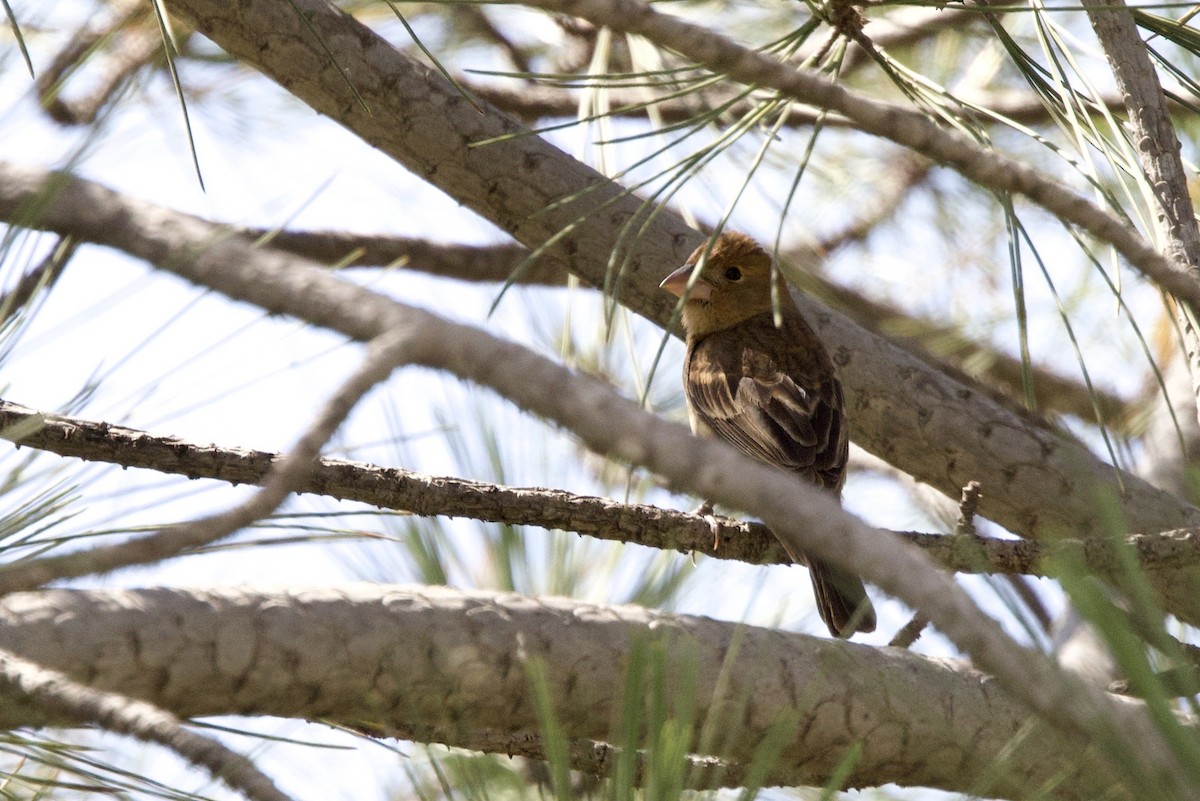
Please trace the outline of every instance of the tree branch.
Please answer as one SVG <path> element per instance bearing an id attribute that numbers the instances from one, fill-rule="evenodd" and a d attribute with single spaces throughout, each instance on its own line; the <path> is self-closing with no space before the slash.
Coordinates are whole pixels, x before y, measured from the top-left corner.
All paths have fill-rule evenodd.
<path id="1" fill-rule="evenodd" d="M 1084 0 L 1083 5 L 1112 68 L 1118 87 L 1124 96 L 1132 139 L 1144 172 L 1144 181 L 1156 201 L 1155 217 L 1166 255 L 1175 263 L 1184 267 L 1193 279 L 1200 278 L 1200 227 L 1197 223 L 1186 174 L 1180 155 L 1180 145 L 1168 110 L 1165 96 L 1133 17 L 1123 0 Z M 1200 401 L 1200 336 L 1197 332 L 1195 317 L 1200 308 L 1192 298 L 1182 298 L 1188 302 L 1175 306 L 1192 379 L 1193 394 Z M 1200 414 L 1199 404 L 1193 414 Z"/>
<path id="2" fill-rule="evenodd" d="M 515 282 L 521 285 L 564 286 L 568 275 L 559 261 L 543 257 L 527 262 L 531 251 L 517 244 L 469 245 L 433 242 L 421 238 L 351 233 L 339 231 L 303 231 L 242 228 L 237 230 L 254 240 L 306 258 L 347 267 L 396 264 L 431 275 L 473 282 Z M 1023 393 L 1025 371 L 1021 361 L 989 345 L 965 338 L 957 328 L 910 315 L 898 307 L 872 299 L 810 271 L 794 269 L 787 274 L 799 288 L 850 317 L 854 322 L 877 335 L 886 336 L 936 370 L 951 372 L 968 387 L 978 381 L 991 388 L 1007 390 L 1009 397 L 998 396 L 996 400 L 1017 410 L 1011 396 Z M 1033 383 L 1040 409 L 1091 419 L 1098 407 L 1107 425 L 1123 431 L 1132 418 L 1124 400 L 1115 394 L 1084 385 L 1043 366 L 1032 365 Z M 856 225 L 818 243 L 816 251 L 783 258 L 801 265 L 854 237 L 860 228 Z"/>
<path id="3" fill-rule="evenodd" d="M 669 267 L 680 264 L 703 239 L 667 210 L 652 217 L 642 202 L 485 105 L 480 114 L 443 77 L 404 56 L 350 17 L 319 0 L 281 4 L 273 0 L 253 0 L 234 6 L 212 0 L 169 0 L 170 9 L 196 24 L 226 50 L 277 80 L 315 109 L 337 119 L 363 139 L 513 235 L 527 247 L 543 247 L 591 286 L 609 286 L 618 302 L 665 326 L 672 320 L 673 301 L 657 287 Z M 1057 536 L 1094 530 L 1102 523 L 1096 491 L 1119 496 L 1132 530 L 1153 531 L 1200 524 L 1199 511 L 1133 477 L 1100 462 L 1079 444 L 995 404 L 809 298 L 796 297 L 802 311 L 832 351 L 842 374 L 856 442 L 931 486 L 955 495 L 968 480 L 981 480 L 989 489 L 983 514 L 1007 527 Z M 80 221 L 105 215 L 79 208 L 60 223 L 74 229 L 89 227 L 88 237 L 130 250 L 131 243 L 122 218 L 97 229 Z M 169 244 L 153 247 L 152 263 L 168 262 Z M 350 323 L 329 319 L 328 324 L 352 336 Z M 6 179 L 0 189 L 10 200 L 18 193 Z M 325 46 L 338 42 L 335 67 Z"/>
<path id="4" fill-rule="evenodd" d="M 526 667 L 534 659 L 544 665 L 558 722 L 570 740 L 608 741 L 623 698 L 656 691 L 630 682 L 627 670 L 637 651 L 663 663 L 668 677 L 695 670 L 694 710 L 670 709 L 672 716 L 694 714 L 700 728 L 718 726 L 728 747 L 698 748 L 696 753 L 749 764 L 768 729 L 793 715 L 768 784 L 823 784 L 840 766 L 851 743 L 862 742 L 861 756 L 850 764 L 847 786 L 858 787 L 892 782 L 1018 798 L 1053 780 L 1060 799 L 1123 798 L 1112 772 L 1090 750 L 1063 738 L 1013 735 L 1030 726 L 1026 710 L 961 663 L 701 618 L 564 600 L 444 589 L 358 585 L 343 589 L 303 588 L 266 592 L 236 589 L 52 591 L 14 595 L 0 601 L 0 646 L 106 691 L 135 696 L 186 717 L 236 713 L 327 720 L 350 728 L 367 727 L 454 745 L 485 746 L 484 731 L 531 737 L 540 730 Z M 31 722 L 19 709 L 3 707 L 0 724 L 9 728 Z"/>
<path id="5" fill-rule="evenodd" d="M 792 563 L 783 548 L 762 523 L 699 515 L 553 489 L 505 486 L 453 477 L 429 475 L 346 460 L 320 459 L 295 490 L 425 516 L 465 517 L 486 522 L 534 526 L 667 550 L 700 553 L 714 558 L 769 565 Z M 22 446 L 92 461 L 239 484 L 261 484 L 284 457 L 278 453 L 205 445 L 101 422 L 39 412 L 0 399 L 0 436 Z M 952 572 L 1052 576 L 1065 565 L 1104 577 L 1119 573 L 1119 547 L 1131 550 L 1145 571 L 1193 570 L 1200 562 L 1200 529 L 1133 535 L 1119 543 L 1105 538 L 1040 542 L 914 532 L 887 532 L 920 548 L 942 567 Z"/>
<path id="6" fill-rule="evenodd" d="M 87 125 L 95 122 L 101 109 L 118 93 L 136 71 L 160 58 L 163 46 L 162 38 L 147 6 L 139 0 L 121 0 L 107 4 L 108 19 L 91 19 L 86 27 L 79 30 L 56 53 L 49 65 L 37 76 L 36 85 L 39 101 L 48 116 L 60 125 Z M 100 75 L 91 75 L 87 92 L 78 98 L 66 98 L 66 85 L 81 73 L 89 60 Z M 96 51 L 103 51 L 104 59 L 92 58 Z"/>
<path id="7" fill-rule="evenodd" d="M 4 697 L 10 718 L 24 717 L 26 726 L 41 725 L 47 722 L 65 723 L 73 725 L 93 724 L 100 728 L 165 746 L 189 762 L 253 801 L 291 801 L 250 759 L 228 748 L 215 739 L 188 730 L 176 716 L 150 704 L 121 694 L 100 691 L 72 680 L 61 673 L 0 650 L 0 692 Z M 125 669 L 136 672 L 137 666 L 129 663 Z"/>
<path id="8" fill-rule="evenodd" d="M 724 89 L 697 92 L 683 96 L 654 95 L 643 89 L 608 88 L 607 92 L 611 108 L 607 116 L 645 118 L 650 106 L 665 124 L 688 123 L 724 104 L 730 104 L 721 116 L 728 119 L 737 119 L 755 111 L 759 105 L 752 99 L 735 100 L 735 92 Z M 457 78 L 472 94 L 527 122 L 548 118 L 566 119 L 578 117 L 580 96 L 570 88 L 541 84 L 506 84 L 473 80 L 464 76 Z M 974 108 L 986 109 L 990 114 L 980 116 L 981 121 L 992 122 L 998 117 L 1023 125 L 1034 125 L 1051 121 L 1053 116 L 1040 98 L 1030 93 L 1010 92 L 988 93 L 955 93 L 956 98 Z M 819 110 L 808 104 L 797 103 L 788 110 L 784 126 L 792 128 L 814 125 L 820 117 L 823 126 L 834 128 L 858 128 L 857 122 L 841 114 L 827 114 L 822 117 Z M 1116 110 L 1122 108 L 1120 97 L 1103 97 L 1097 104 Z"/>

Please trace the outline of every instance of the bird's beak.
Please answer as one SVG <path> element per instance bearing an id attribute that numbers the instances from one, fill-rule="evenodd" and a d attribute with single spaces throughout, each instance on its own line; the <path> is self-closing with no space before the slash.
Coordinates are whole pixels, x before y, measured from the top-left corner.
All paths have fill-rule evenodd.
<path id="1" fill-rule="evenodd" d="M 687 264 L 672 272 L 660 283 L 660 287 L 678 297 L 684 297 L 685 292 L 689 300 L 707 301 L 711 298 L 712 286 L 698 278 L 688 291 L 688 284 L 691 279 L 694 265 Z"/>

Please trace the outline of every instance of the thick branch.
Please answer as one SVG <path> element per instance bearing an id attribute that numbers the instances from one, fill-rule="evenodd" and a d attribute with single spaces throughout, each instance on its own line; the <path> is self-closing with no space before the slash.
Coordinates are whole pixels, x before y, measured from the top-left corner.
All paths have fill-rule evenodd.
<path id="1" fill-rule="evenodd" d="M 935 369 L 956 376 L 968 387 L 979 381 L 983 390 L 1000 393 L 997 402 L 1024 414 L 1012 399 L 1024 393 L 1025 367 L 1020 360 L 988 344 L 965 337 L 958 327 L 911 315 L 891 304 L 870 298 L 816 273 L 791 271 L 797 287 L 845 314 L 865 329 L 884 336 Z M 1032 388 L 1041 412 L 1076 415 L 1086 420 L 1095 420 L 1097 409 L 1105 424 L 1116 430 L 1126 429 L 1133 416 L 1126 402 L 1115 394 L 1096 387 L 1091 388 L 1052 369 L 1036 364 L 1031 367 Z"/>
<path id="2" fill-rule="evenodd" d="M 768 729 L 788 712 L 797 716 L 769 784 L 824 784 L 855 741 L 862 741 L 863 755 L 853 763 L 847 784 L 856 787 L 893 782 L 1024 798 L 1032 788 L 1059 777 L 1060 798 L 1092 798 L 1113 790 L 1113 776 L 1103 765 L 1060 738 L 1028 734 L 1026 711 L 990 688 L 988 678 L 951 661 L 699 618 L 570 601 L 432 588 L 413 589 L 364 585 L 345 589 L 243 590 L 51 591 L 11 596 L 0 603 L 0 646 L 99 688 L 141 698 L 184 717 L 229 714 L 303 717 L 468 745 L 479 744 L 478 730 L 531 735 L 540 730 L 525 666 L 533 659 L 543 663 L 559 722 L 568 738 L 605 741 L 629 687 L 626 671 L 636 649 L 666 660 L 668 677 L 695 668 L 694 713 L 701 726 L 718 726 L 727 749 L 718 755 L 748 764 Z M 5 728 L 43 722 L 4 706 L 0 722 Z"/>
<path id="3" fill-rule="evenodd" d="M 298 231 L 243 228 L 242 234 L 303 257 L 341 266 L 398 265 L 432 275 L 474 282 L 503 282 L 512 280 L 522 285 L 564 286 L 568 277 L 560 262 L 543 257 L 528 262 L 530 250 L 516 244 L 470 245 L 432 242 L 422 238 L 348 233 L 341 231 Z M 1023 393 L 1024 367 L 1019 360 L 986 344 L 967 339 L 954 327 L 912 316 L 897 307 L 867 297 L 811 272 L 791 271 L 790 275 L 800 288 L 847 315 L 864 328 L 882 336 L 889 330 L 891 339 L 938 370 L 955 369 L 963 371 L 963 383 L 970 385 L 973 378 L 993 387 L 1003 387 L 1015 396 Z M 1101 389 L 1093 389 L 1042 366 L 1033 365 L 1033 381 L 1040 409 L 1091 418 L 1097 406 L 1108 424 L 1119 430 L 1128 419 L 1124 400 Z M 819 251 L 838 245 L 857 231 L 838 232 L 843 237 L 833 242 L 821 241 Z M 803 263 L 812 257 L 808 252 L 792 260 Z"/>
<path id="4" fill-rule="evenodd" d="M 552 258 L 537 258 L 530 261 L 530 250 L 516 243 L 499 243 L 488 245 L 472 245 L 433 242 L 425 238 L 350 233 L 343 231 L 304 231 L 243 228 L 238 231 L 251 238 L 278 249 L 324 263 L 344 267 L 367 266 L 397 266 L 437 276 L 475 282 L 504 282 L 512 280 L 522 285 L 566 286 L 568 274 L 562 262 Z"/>
<path id="5" fill-rule="evenodd" d="M 320 459 L 297 491 L 428 516 L 462 517 L 512 525 L 529 525 L 662 549 L 671 549 L 755 564 L 789 564 L 791 559 L 763 524 L 703 516 L 645 505 L 624 504 L 611 499 L 536 487 L 511 487 L 343 460 Z M 237 484 L 260 484 L 282 454 L 201 444 L 80 418 L 42 413 L 0 400 L 0 437 L 61 455 Z M 1118 573 L 1117 543 L 1104 538 L 1042 542 L 890 531 L 921 549 L 945 569 L 955 572 L 1050 576 L 1065 566 L 1103 576 Z M 1131 549 L 1146 572 L 1191 569 L 1200 564 L 1200 530 L 1182 530 L 1128 537 L 1122 545 Z"/>
<path id="6" fill-rule="evenodd" d="M 666 271 L 681 262 L 703 239 L 667 211 L 642 224 L 647 211 L 638 200 L 489 107 L 477 112 L 440 75 L 410 60 L 343 13 L 318 0 L 249 0 L 236 6 L 211 0 L 170 0 L 169 8 L 191 20 L 232 54 L 273 77 L 314 108 L 335 117 L 363 139 L 503 228 L 528 247 L 539 247 L 554 239 L 546 251 L 591 285 L 609 286 L 620 303 L 665 326 L 670 320 L 674 304 L 657 286 Z M 1092 531 L 1101 523 L 1096 491 L 1120 495 L 1127 521 L 1134 530 L 1152 531 L 1200 524 L 1200 512 L 1132 476 L 1119 473 L 1062 436 L 1010 412 L 806 297 L 797 302 L 831 349 L 843 377 L 856 442 L 924 482 L 954 496 L 969 480 L 980 480 L 989 488 L 982 514 L 1006 526 L 1045 535 Z M 130 250 L 128 225 L 116 218 L 87 236 Z M 61 207 L 60 224 L 73 229 L 83 228 L 78 212 L 98 223 L 102 207 L 91 203 L 92 212 Z M 11 200 L 15 194 L 8 179 L 0 182 L 0 190 Z M 166 253 L 156 249 L 154 263 L 166 261 Z M 337 69 L 330 62 L 328 47 L 334 47 Z M 635 241 L 621 233 L 642 231 Z M 328 321 L 345 332 L 346 322 Z"/>

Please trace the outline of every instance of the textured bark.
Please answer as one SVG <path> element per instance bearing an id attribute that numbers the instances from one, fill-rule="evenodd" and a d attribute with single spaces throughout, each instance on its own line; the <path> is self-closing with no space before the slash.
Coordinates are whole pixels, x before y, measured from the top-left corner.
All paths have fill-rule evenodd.
<path id="1" fill-rule="evenodd" d="M 118 694 L 101 692 L 71 680 L 58 672 L 0 650 L 0 695 L 11 720 L 27 719 L 31 721 L 51 720 L 72 725 L 94 725 L 107 731 L 120 733 L 147 742 L 163 745 L 252 801 L 290 801 L 250 759 L 228 748 L 215 739 L 189 730 L 183 721 L 155 706 Z"/>
<path id="2" fill-rule="evenodd" d="M 1180 145 L 1167 106 L 1166 98 L 1146 46 L 1140 36 L 1132 14 L 1122 0 L 1084 0 L 1083 5 L 1112 68 L 1127 111 L 1130 137 L 1135 146 L 1146 184 L 1155 199 L 1155 218 L 1166 255 L 1186 268 L 1193 279 L 1200 275 L 1200 233 L 1180 152 Z M 1195 327 L 1195 315 L 1200 309 L 1200 305 L 1192 299 L 1177 306 L 1177 317 L 1192 379 L 1193 398 L 1200 402 L 1200 339 Z M 1200 412 L 1200 403 L 1196 402 L 1189 416 L 1196 417 Z"/>
<path id="3" fill-rule="evenodd" d="M 407 58 L 346 15 L 316 0 L 298 0 L 296 5 L 259 0 L 233 5 L 205 0 L 176 0 L 168 5 L 233 54 L 258 67 L 317 110 L 336 118 L 364 139 L 533 248 L 557 237 L 548 251 L 589 284 L 608 287 L 624 305 L 664 325 L 671 319 L 671 298 L 656 286 L 670 266 L 679 264 L 701 240 L 676 217 L 664 211 L 646 224 L 640 238 L 623 240 L 621 231 L 636 231 L 646 213 L 640 202 L 593 172 L 486 105 L 482 114 L 469 104 L 441 76 Z M 1006 409 L 978 391 L 945 376 L 809 298 L 800 297 L 801 309 L 830 347 L 844 380 L 855 442 L 953 497 L 970 479 L 982 481 L 987 499 L 980 513 L 1013 530 L 1039 537 L 1090 532 L 1104 523 L 1096 497 L 1108 493 L 1124 499 L 1123 513 L 1132 530 L 1153 531 L 1200 524 L 1200 511 L 1100 462 L 1076 443 Z M 127 228 L 124 216 L 85 234 L 96 241 L 118 244 L 110 225 Z M 73 214 L 66 219 L 67 227 L 81 228 Z M 333 53 L 340 70 L 331 64 L 325 48 Z M 15 187 L 1 187 L 12 200 Z M 302 23 L 292 8 L 305 11 Z"/>
<path id="4" fill-rule="evenodd" d="M 673 549 L 755 564 L 787 564 L 791 561 L 779 542 L 762 523 L 699 515 L 538 487 L 512 487 L 336 459 L 320 459 L 297 491 L 428 516 L 466 517 L 482 521 L 556 529 L 662 549 Z M 0 399 L 0 437 L 61 455 L 237 484 L 260 484 L 283 454 L 195 443 L 100 422 L 38 412 Z M 1118 575 L 1117 547 L 1126 547 L 1158 582 L 1172 581 L 1174 572 L 1188 575 L 1200 562 L 1200 530 L 1180 530 L 1127 537 L 1120 545 L 1107 538 L 1063 539 L 1047 542 L 910 532 L 887 532 L 914 544 L 950 572 L 1049 575 L 1066 565 L 1077 566 L 1096 576 Z"/>
<path id="5" fill-rule="evenodd" d="M 365 586 L 338 589 L 75 591 L 58 590 L 9 596 L 0 605 L 0 646 L 102 690 L 140 698 L 183 717 L 228 714 L 298 717 L 427 736 L 434 731 L 451 745 L 480 743 L 476 729 L 505 733 L 496 743 L 539 731 L 527 666 L 535 659 L 543 665 L 559 721 L 570 739 L 607 740 L 625 702 L 627 666 L 639 649 L 667 662 L 668 698 L 674 700 L 675 679 L 695 667 L 694 713 L 701 726 L 715 727 L 718 756 L 747 763 L 769 728 L 787 714 L 796 716 L 769 784 L 822 784 L 856 741 L 864 747 L 847 780 L 854 787 L 893 782 L 1017 798 L 1052 780 L 1061 780 L 1054 798 L 1096 798 L 1111 789 L 1112 775 L 1062 739 L 1049 737 L 986 678 L 959 663 L 706 619 L 557 599 L 533 599 L 519 595 Z M 23 709 L 0 705 L 0 727 L 55 722 Z"/>

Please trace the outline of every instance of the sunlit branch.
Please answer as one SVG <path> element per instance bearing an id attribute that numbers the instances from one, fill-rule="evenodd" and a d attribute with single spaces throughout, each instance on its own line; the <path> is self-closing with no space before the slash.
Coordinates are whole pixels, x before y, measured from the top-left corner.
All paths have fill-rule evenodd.
<path id="1" fill-rule="evenodd" d="M 756 564 L 787 564 L 791 561 L 765 525 L 719 516 L 714 518 L 658 507 L 537 487 L 514 487 L 447 476 L 435 476 L 348 460 L 320 459 L 294 490 L 416 515 L 459 517 L 489 522 L 561 530 L 603 539 Z M 0 436 L 20 445 L 74 458 L 238 484 L 262 484 L 284 454 L 196 443 L 96 421 L 39 412 L 0 399 Z M 953 572 L 1051 576 L 1063 569 L 1081 569 L 1100 576 L 1118 573 L 1118 548 L 1127 548 L 1145 570 L 1165 571 L 1191 568 L 1200 563 L 1200 529 L 1130 536 L 1118 542 L 1108 539 L 1037 541 L 892 531 L 880 531 L 913 543 L 944 568 Z"/>
<path id="2" fill-rule="evenodd" d="M 1072 801 L 1100 797 L 1125 800 L 1117 773 L 1084 743 L 1050 735 L 1029 719 L 1028 710 L 965 662 L 821 639 L 734 622 L 571 600 L 441 588 L 359 584 L 338 588 L 291 588 L 269 592 L 245 588 L 53 591 L 8 596 L 0 602 L 0 646 L 74 677 L 85 676 L 102 691 L 136 695 L 181 717 L 237 713 L 326 720 L 343 727 L 481 748 L 505 747 L 504 733 L 533 736 L 541 729 L 530 690 L 529 665 L 543 665 L 558 722 L 568 740 L 611 741 L 623 699 L 656 693 L 657 684 L 639 685 L 629 669 L 639 653 L 670 676 L 694 676 L 689 710 L 668 705 L 670 713 L 737 736 L 717 736 L 700 754 L 751 765 L 759 744 L 775 724 L 800 723 L 780 730 L 779 759 L 765 766 L 769 785 L 822 785 L 842 765 L 849 788 L 893 782 L 1021 799 L 1052 781 L 1062 789 L 1049 797 Z M 27 721 L 17 709 L 0 707 L 0 725 L 11 728 Z M 857 760 L 843 766 L 848 741 L 867 743 Z M 170 681 L 145 681 L 146 674 L 172 677 Z M 1038 736 L 1013 737 L 1033 725 Z M 614 757 L 611 747 L 594 756 Z"/>

